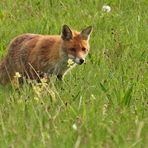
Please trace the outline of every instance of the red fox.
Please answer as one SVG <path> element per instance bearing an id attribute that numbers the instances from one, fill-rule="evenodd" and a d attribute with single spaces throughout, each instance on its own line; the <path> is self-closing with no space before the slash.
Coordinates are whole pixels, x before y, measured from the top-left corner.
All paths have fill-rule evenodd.
<path id="1" fill-rule="evenodd" d="M 89 48 L 89 41 L 90 35 L 92 31 L 92 26 L 90 26 L 84 29 L 80 32 L 75 31 L 70 29 L 67 25 L 63 25 L 61 33 L 61 35 L 51 35 L 29 34 L 25 34 L 18 36 L 12 40 L 9 46 L 8 47 L 8 51 L 6 55 L 2 61 L 0 65 L 0 83 L 4 85 L 11 81 L 14 77 L 16 72 L 19 72 L 21 76 L 35 80 L 36 80 L 44 74 L 47 74 L 49 78 L 52 75 L 56 75 L 58 79 L 62 80 L 65 74 L 72 68 L 68 66 L 68 60 L 70 59 L 74 61 L 73 68 L 76 64 L 80 64 L 84 63 L 86 55 L 88 54 Z"/>

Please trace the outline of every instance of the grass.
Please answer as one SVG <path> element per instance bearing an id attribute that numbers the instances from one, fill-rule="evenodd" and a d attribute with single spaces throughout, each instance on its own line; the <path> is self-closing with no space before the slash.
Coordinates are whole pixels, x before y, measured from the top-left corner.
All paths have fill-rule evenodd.
<path id="1" fill-rule="evenodd" d="M 1 0 L 0 5 L 0 54 L 1 58 L 5 55 L 7 46 L 12 38 L 20 34 L 27 32 L 45 34 L 59 34 L 62 25 L 67 24 L 76 30 L 80 30 L 89 25 L 93 25 L 94 29 L 90 42 L 91 50 L 86 62 L 83 66 L 78 66 L 66 75 L 64 82 L 56 81 L 53 76 L 52 83 L 48 85 L 44 83 L 40 86 L 35 85 L 32 88 L 25 83 L 19 94 L 11 85 L 5 86 L 0 86 L 0 147 L 64 147 L 68 148 L 72 147 L 76 148 L 80 147 L 85 148 L 95 147 L 108 148 L 112 147 L 135 148 L 144 148 L 148 147 L 148 83 L 147 75 L 148 63 L 148 29 L 147 25 L 148 17 L 148 0 L 130 0 L 120 1 L 116 0 L 112 1 L 84 0 L 61 0 L 63 1 L 55 0 Z M 104 3 L 110 5 L 112 9 L 110 13 L 106 13 L 101 10 Z"/>

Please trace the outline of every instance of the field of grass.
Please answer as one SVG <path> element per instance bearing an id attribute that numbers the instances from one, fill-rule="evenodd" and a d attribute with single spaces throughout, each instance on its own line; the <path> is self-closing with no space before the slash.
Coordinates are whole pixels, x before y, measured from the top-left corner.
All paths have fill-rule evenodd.
<path id="1" fill-rule="evenodd" d="M 11 85 L 4 86 L 0 86 L 0 148 L 8 147 L 12 148 L 21 147 L 28 147 L 79 148 L 116 148 L 120 147 L 127 148 L 144 148 L 148 147 L 148 0 L 115 0 L 111 1 L 107 0 L 24 0 L 0 0 L 0 57 L 3 58 L 6 52 L 6 48 L 12 38 L 18 35 L 26 32 L 44 34 L 59 34 L 63 24 L 66 24 L 75 29 L 80 30 L 90 25 L 93 25 L 93 32 L 90 41 L 91 50 L 84 65 L 75 67 L 71 72 L 66 75 L 64 82 L 59 82 L 53 76 L 52 81 L 49 85 L 44 83 L 40 86 L 36 85 L 30 86 L 26 84 L 21 88 L 20 92 L 15 90 Z M 108 13 L 102 11 L 102 5 L 107 4 L 113 9 Z"/>

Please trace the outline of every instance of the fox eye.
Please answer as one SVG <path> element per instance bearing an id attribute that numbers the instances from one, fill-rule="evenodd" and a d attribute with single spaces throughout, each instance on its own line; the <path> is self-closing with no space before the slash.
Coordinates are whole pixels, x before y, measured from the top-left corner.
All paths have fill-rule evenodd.
<path id="1" fill-rule="evenodd" d="M 83 46 L 82 51 L 86 51 L 86 47 L 85 49 Z"/>
<path id="2" fill-rule="evenodd" d="M 70 48 L 70 51 L 75 52 L 77 50 L 74 48 Z"/>

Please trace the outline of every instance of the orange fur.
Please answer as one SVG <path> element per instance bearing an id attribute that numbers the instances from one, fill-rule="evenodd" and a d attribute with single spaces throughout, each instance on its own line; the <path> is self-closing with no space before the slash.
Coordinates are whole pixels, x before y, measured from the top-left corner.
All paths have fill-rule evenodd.
<path id="1" fill-rule="evenodd" d="M 12 80 L 16 72 L 19 72 L 21 75 L 31 79 L 38 79 L 38 77 L 41 73 L 45 73 L 49 76 L 53 74 L 57 75 L 59 79 L 63 79 L 62 78 L 64 74 L 69 68 L 67 65 L 67 62 L 69 58 L 68 55 L 74 56 L 73 57 L 73 61 L 75 57 L 76 58 L 80 58 L 87 55 L 89 48 L 88 39 L 84 38 L 84 33 L 88 33 L 88 37 L 91 31 L 92 30 L 89 30 L 85 29 L 82 36 L 82 32 L 80 32 L 72 31 L 68 26 L 64 25 L 63 28 L 61 36 L 59 35 L 49 35 L 29 34 L 25 34 L 18 36 L 12 40 L 12 41 L 8 47 L 8 51 L 6 55 L 2 61 L 0 65 L 0 83 L 2 84 L 6 84 L 11 80 Z M 75 48 L 75 51 L 72 51 L 71 48 Z M 81 49 L 86 49 L 85 51 Z"/>

